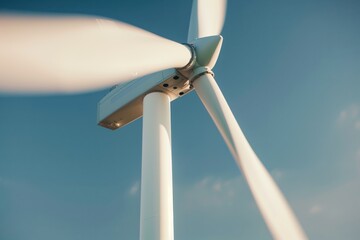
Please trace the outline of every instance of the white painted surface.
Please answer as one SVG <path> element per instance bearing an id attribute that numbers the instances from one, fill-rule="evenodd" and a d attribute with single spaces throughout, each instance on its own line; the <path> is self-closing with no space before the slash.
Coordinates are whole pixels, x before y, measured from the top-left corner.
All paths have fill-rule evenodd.
<path id="1" fill-rule="evenodd" d="M 196 55 L 196 59 L 197 65 L 201 66 L 205 66 L 211 69 L 214 67 L 217 61 L 222 46 L 223 38 L 221 35 L 213 35 L 215 36 L 210 36 L 197 39 L 194 42 L 195 49 Z"/>
<path id="2" fill-rule="evenodd" d="M 113 20 L 95 17 L 73 16 L 54 16 L 8 15 L 0 14 L 0 92 L 27 93 L 74 93 L 98 90 L 129 81 L 151 73 L 170 68 L 181 68 L 188 64 L 191 58 L 191 51 L 185 46 L 128 24 Z"/>
<path id="3" fill-rule="evenodd" d="M 141 194 L 140 234 L 140 240 L 174 240 L 173 219 L 173 201 L 172 178 L 171 134 L 171 123 L 170 98 L 164 93 L 155 92 L 147 95 L 144 99 L 143 128 L 142 165 Z"/>
<path id="4" fill-rule="evenodd" d="M 269 173 L 260 161 L 256 155 L 245 137 L 214 78 L 209 73 L 198 78 L 193 84 L 198 95 L 211 116 L 229 148 L 248 183 L 251 191 L 262 215 L 274 239 L 283 240 L 303 240 L 307 238 L 286 200 Z"/>
<path id="5" fill-rule="evenodd" d="M 215 35 L 220 35 L 225 20 L 227 0 L 194 0 L 193 2 L 191 15 L 189 28 L 188 35 L 188 42 L 191 43 L 194 39 Z"/>

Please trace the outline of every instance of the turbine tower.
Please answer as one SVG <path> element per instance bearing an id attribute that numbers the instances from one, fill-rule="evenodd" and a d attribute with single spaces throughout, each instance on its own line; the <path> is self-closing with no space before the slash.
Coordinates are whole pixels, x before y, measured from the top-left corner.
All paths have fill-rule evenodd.
<path id="1" fill-rule="evenodd" d="M 302 240 L 307 238 L 298 221 L 278 187 L 247 141 L 215 80 L 212 70 L 216 63 L 221 49 L 223 39 L 220 35 L 225 18 L 226 0 L 193 0 L 187 44 L 180 44 L 121 22 L 95 17 L 73 16 L 54 16 L 0 15 L 0 91 L 18 93 L 75 93 L 96 90 L 116 85 L 98 104 L 98 125 L 114 130 L 122 127 L 141 117 L 143 121 L 141 200 L 140 233 L 140 240 L 174 240 L 172 178 L 170 103 L 195 90 L 219 130 L 249 186 L 256 203 L 273 238 L 284 240 Z"/>

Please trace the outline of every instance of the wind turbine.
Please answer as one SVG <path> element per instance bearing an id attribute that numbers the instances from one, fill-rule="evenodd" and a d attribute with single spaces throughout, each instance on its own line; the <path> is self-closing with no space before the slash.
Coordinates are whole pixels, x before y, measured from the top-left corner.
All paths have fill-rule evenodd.
<path id="1" fill-rule="evenodd" d="M 0 15 L 0 91 L 11 93 L 30 93 L 34 94 L 53 93 L 73 93 L 96 90 L 116 85 L 98 104 L 98 119 L 99 125 L 112 129 L 120 128 L 142 116 L 143 120 L 142 172 L 141 195 L 140 239 L 173 239 L 173 215 L 171 149 L 170 102 L 195 90 L 215 123 L 245 178 L 268 228 L 274 239 L 308 239 L 305 234 L 283 195 L 270 175 L 252 149 L 241 130 L 214 78 L 213 68 L 219 55 L 223 39 L 220 35 L 225 18 L 226 0 L 194 0 L 192 8 L 187 44 L 180 44 L 118 21 L 95 17 L 73 16 Z"/>

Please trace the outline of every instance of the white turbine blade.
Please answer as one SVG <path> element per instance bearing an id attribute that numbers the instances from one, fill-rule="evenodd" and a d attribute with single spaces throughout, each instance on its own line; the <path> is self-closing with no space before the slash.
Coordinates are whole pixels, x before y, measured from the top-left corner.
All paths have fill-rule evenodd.
<path id="1" fill-rule="evenodd" d="M 186 65 L 191 59 L 191 51 L 185 46 L 158 36 L 146 31 L 124 23 L 94 17 L 66 16 L 36 16 L 0 15 L 0 92 L 49 93 L 63 93 L 80 92 L 101 89 L 151 73 L 170 68 L 180 68 Z"/>
<path id="2" fill-rule="evenodd" d="M 191 14 L 189 30 L 188 35 L 188 42 L 191 42 L 197 38 L 215 35 L 220 35 L 224 23 L 226 12 L 226 0 L 193 0 L 192 10 Z"/>
<path id="3" fill-rule="evenodd" d="M 212 118 L 232 153 L 236 161 L 248 183 L 251 191 L 262 215 L 274 239 L 289 240 L 303 240 L 307 238 L 286 200 L 270 175 L 258 158 L 252 149 L 241 130 L 214 78 L 209 73 L 196 79 L 193 84 L 198 95 L 202 101 Z"/>

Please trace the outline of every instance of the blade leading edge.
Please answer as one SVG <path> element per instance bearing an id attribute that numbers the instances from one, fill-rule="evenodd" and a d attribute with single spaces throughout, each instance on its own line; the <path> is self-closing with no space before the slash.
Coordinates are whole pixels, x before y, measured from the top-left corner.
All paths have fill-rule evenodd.
<path id="1" fill-rule="evenodd" d="M 220 35 L 225 20 L 227 0 L 193 0 L 192 10 L 191 14 L 190 21 L 188 36 L 188 42 L 190 43 L 194 40 L 198 38 L 215 35 Z"/>
<path id="2" fill-rule="evenodd" d="M 234 157 L 239 167 L 247 181 L 253 195 L 260 211 L 274 239 L 283 240 L 303 240 L 308 239 L 283 195 L 268 172 L 255 154 L 240 128 L 214 78 L 209 74 L 205 74 L 196 79 L 193 84 L 197 93 L 216 125 Z"/>
<path id="3" fill-rule="evenodd" d="M 180 68 L 186 65 L 191 59 L 191 51 L 185 46 L 146 31 L 124 23 L 96 17 L 72 16 L 38 16 L 16 15 L 0 15 L 0 92 L 39 93 L 72 93 L 96 90 L 108 87 L 140 77 L 150 73 L 170 68 Z"/>

